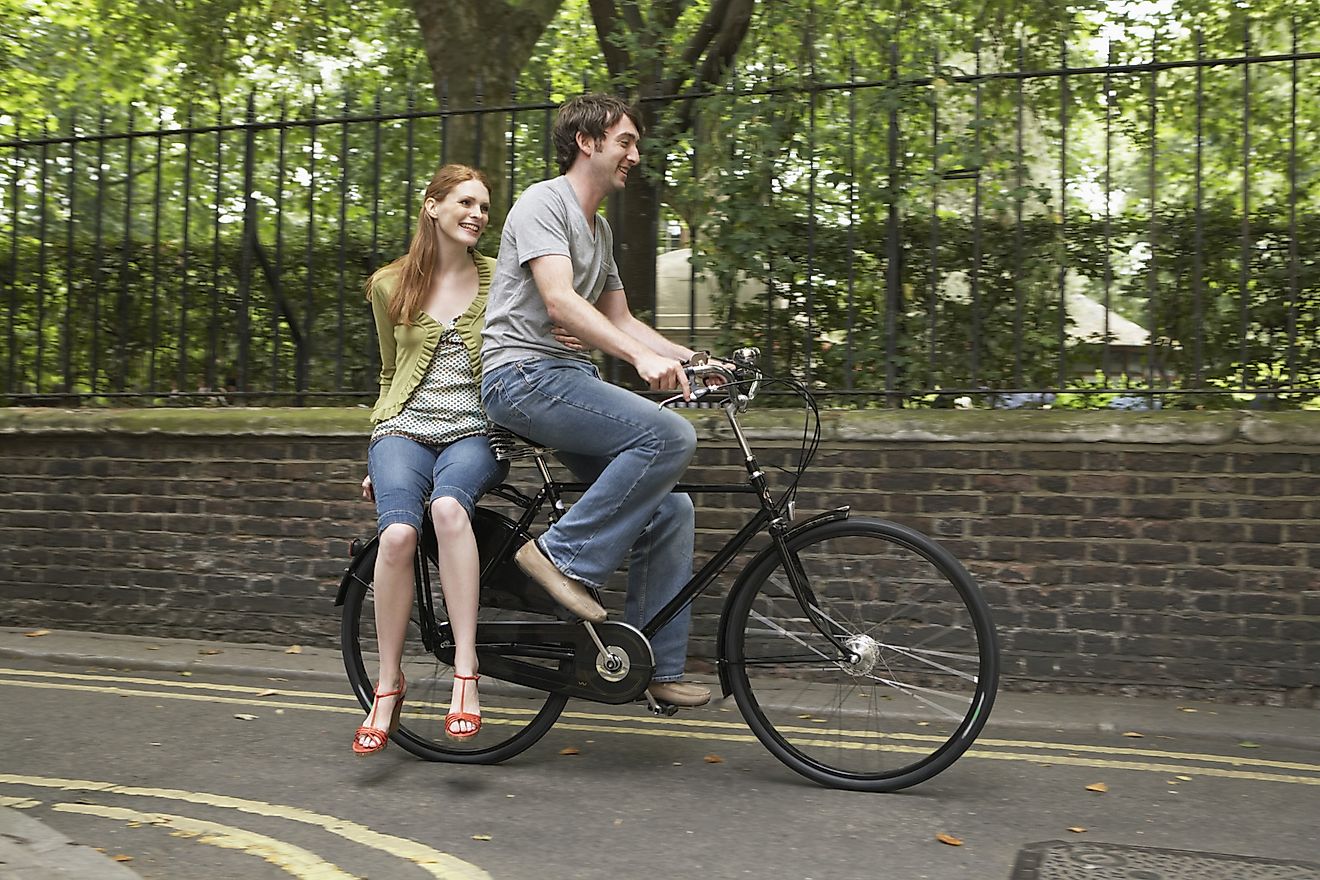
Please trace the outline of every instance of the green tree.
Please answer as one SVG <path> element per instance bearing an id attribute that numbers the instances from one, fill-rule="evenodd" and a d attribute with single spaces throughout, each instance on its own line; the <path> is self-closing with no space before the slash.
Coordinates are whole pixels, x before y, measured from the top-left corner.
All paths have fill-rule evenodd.
<path id="1" fill-rule="evenodd" d="M 756 4 L 754 0 L 713 0 L 699 5 L 682 0 L 663 0 L 645 8 L 634 0 L 590 0 L 590 9 L 603 55 L 613 82 L 638 106 L 651 141 L 640 174 L 631 174 L 622 197 L 614 203 L 610 212 L 618 231 L 621 276 L 633 308 L 641 313 L 655 313 L 655 245 L 660 207 L 660 189 L 666 173 L 667 155 L 678 136 L 692 127 L 693 102 L 682 98 L 723 82 L 747 33 Z"/>

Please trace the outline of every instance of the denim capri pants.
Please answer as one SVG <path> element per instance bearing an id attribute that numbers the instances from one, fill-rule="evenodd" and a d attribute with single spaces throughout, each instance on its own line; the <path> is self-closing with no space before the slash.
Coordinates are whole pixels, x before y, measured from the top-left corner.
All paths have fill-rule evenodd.
<path id="1" fill-rule="evenodd" d="M 508 472 L 509 464 L 495 459 L 485 435 L 467 437 L 441 447 L 430 446 L 399 435 L 386 435 L 371 442 L 368 452 L 368 466 L 376 501 L 379 532 L 394 523 L 407 523 L 421 534 L 424 509 L 440 497 L 454 498 L 473 518 L 477 501 L 483 494 L 501 483 Z"/>

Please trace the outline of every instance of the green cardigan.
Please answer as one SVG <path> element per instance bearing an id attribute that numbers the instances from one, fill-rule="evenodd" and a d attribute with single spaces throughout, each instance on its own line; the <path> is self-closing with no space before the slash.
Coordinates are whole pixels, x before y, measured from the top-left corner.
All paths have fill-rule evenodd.
<path id="1" fill-rule="evenodd" d="M 424 311 L 419 314 L 413 324 L 393 324 L 387 309 L 394 285 L 391 275 L 377 280 L 371 291 L 371 302 L 380 350 L 382 367 L 379 378 L 380 393 L 371 415 L 373 424 L 394 416 L 402 410 L 422 380 L 445 328 Z M 479 288 L 477 296 L 456 322 L 456 328 L 466 347 L 474 376 L 479 384 L 481 379 L 481 334 L 484 324 L 488 290 L 496 260 L 473 251 L 473 259 L 479 274 Z"/>

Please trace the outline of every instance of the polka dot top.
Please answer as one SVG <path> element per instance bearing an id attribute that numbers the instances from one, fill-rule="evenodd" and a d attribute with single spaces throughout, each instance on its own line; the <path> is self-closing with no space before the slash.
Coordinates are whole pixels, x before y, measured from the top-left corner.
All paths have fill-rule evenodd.
<path id="1" fill-rule="evenodd" d="M 418 387 L 398 414 L 376 424 L 371 437 L 373 441 L 385 435 L 400 435 L 429 446 L 444 446 L 464 438 L 488 433 L 489 427 L 481 406 L 479 388 L 463 341 L 453 324 L 448 324 L 440 338 L 435 352 Z"/>

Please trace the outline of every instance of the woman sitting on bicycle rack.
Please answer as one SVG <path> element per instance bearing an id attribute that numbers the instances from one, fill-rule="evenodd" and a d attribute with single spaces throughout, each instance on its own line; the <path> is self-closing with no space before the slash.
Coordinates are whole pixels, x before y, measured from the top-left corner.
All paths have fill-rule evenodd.
<path id="1" fill-rule="evenodd" d="M 439 168 L 427 187 L 409 252 L 372 274 L 366 296 L 372 307 L 381 355 L 380 394 L 371 415 L 374 426 L 368 452 L 368 475 L 362 483 L 364 497 L 376 503 L 380 536 L 374 575 L 379 671 L 372 708 L 353 738 L 353 752 L 363 755 L 381 751 L 396 728 L 407 689 L 401 667 L 402 646 L 412 604 L 414 559 L 427 505 L 438 541 L 438 570 L 455 644 L 454 683 L 444 731 L 453 739 L 469 739 L 480 730 L 475 633 L 478 604 L 479 560 L 471 522 L 477 499 L 504 479 L 509 465 L 494 458 L 487 439 L 489 424 L 480 405 L 480 346 L 489 284 L 495 261 L 474 249 L 489 220 L 489 187 L 480 170 L 452 163 Z M 575 338 L 563 337 L 565 344 L 577 346 Z"/>

